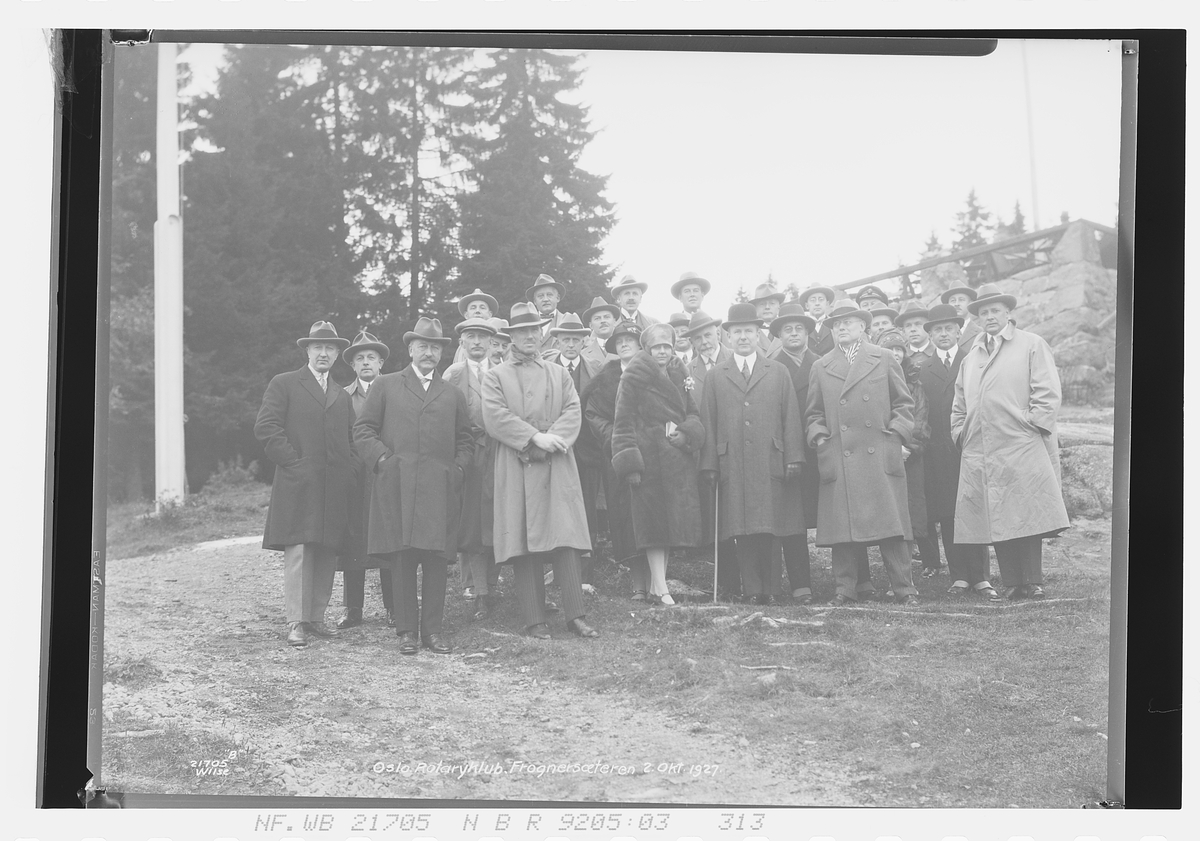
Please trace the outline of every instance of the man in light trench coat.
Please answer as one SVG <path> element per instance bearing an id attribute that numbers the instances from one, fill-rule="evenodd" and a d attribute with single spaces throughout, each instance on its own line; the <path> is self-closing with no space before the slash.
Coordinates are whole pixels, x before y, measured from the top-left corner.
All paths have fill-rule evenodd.
<path id="1" fill-rule="evenodd" d="M 1040 336 L 1017 328 L 1008 318 L 1017 301 L 993 284 L 984 284 L 967 308 L 981 320 L 982 330 L 970 345 L 959 369 L 951 418 L 951 434 L 963 449 L 954 522 L 954 542 L 964 544 L 993 544 L 1002 579 L 1010 599 L 1045 598 L 1042 573 L 1042 538 L 1056 535 L 1070 525 L 1062 494 L 1056 424 L 1061 398 L 1060 381 L 1050 348 Z"/>

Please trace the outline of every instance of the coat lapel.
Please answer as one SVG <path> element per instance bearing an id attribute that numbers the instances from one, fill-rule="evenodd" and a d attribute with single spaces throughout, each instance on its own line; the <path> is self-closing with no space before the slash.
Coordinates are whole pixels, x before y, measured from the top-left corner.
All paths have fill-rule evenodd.
<path id="1" fill-rule="evenodd" d="M 339 386 L 327 374 L 327 389 L 324 395 L 324 406 L 326 410 L 332 407 L 338 398 L 339 394 L 343 392 L 343 388 Z"/>
<path id="2" fill-rule="evenodd" d="M 843 394 L 871 372 L 875 366 L 875 356 L 869 352 L 874 346 L 864 341 L 855 355 L 854 361 L 849 367 L 845 382 L 842 390 Z"/>
<path id="3" fill-rule="evenodd" d="M 751 373 L 751 377 L 749 382 L 746 386 L 746 391 L 751 390 L 765 375 L 765 370 L 771 363 L 766 356 L 760 353 L 757 358 Z"/>
<path id="4" fill-rule="evenodd" d="M 835 348 L 836 352 L 832 352 L 821 360 L 826 372 L 837 379 L 844 380 L 848 377 L 850 365 L 844 354 L 840 350 Z"/>
<path id="5" fill-rule="evenodd" d="M 426 396 L 426 392 L 422 387 L 417 376 L 410 365 L 404 369 L 401 375 L 402 380 L 407 389 L 410 391 L 423 402 Z"/>
<path id="6" fill-rule="evenodd" d="M 326 395 L 321 388 L 310 368 L 306 365 L 300 371 L 300 377 L 302 385 L 319 404 L 324 406 Z"/>

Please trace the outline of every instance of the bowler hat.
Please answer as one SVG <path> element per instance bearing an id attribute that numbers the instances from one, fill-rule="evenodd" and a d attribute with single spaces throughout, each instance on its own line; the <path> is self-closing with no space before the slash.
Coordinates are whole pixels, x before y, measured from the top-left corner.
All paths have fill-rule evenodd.
<path id="1" fill-rule="evenodd" d="M 532 301 L 534 295 L 537 290 L 548 287 L 553 288 L 557 290 L 560 298 L 565 294 L 565 287 L 546 274 L 540 274 L 536 279 L 533 285 L 526 290 L 527 299 Z"/>
<path id="2" fill-rule="evenodd" d="M 844 299 L 836 304 L 830 313 L 826 316 L 825 323 L 832 328 L 836 322 L 848 317 L 854 317 L 859 319 L 866 327 L 870 327 L 871 316 L 870 312 L 858 308 L 848 299 Z"/>
<path id="3" fill-rule="evenodd" d="M 589 336 L 591 332 L 589 328 L 585 327 L 577 315 L 573 313 L 564 313 L 562 318 L 556 327 L 551 328 L 550 334 L 556 336 L 563 335 L 583 337 Z"/>
<path id="4" fill-rule="evenodd" d="M 534 304 L 527 302 L 517 302 L 512 305 L 509 320 L 509 330 L 529 326 L 542 326 L 548 323 L 553 319 L 543 317 Z"/>
<path id="5" fill-rule="evenodd" d="M 707 295 L 711 289 L 711 283 L 706 279 L 694 272 L 685 272 L 680 277 L 670 288 L 671 294 L 677 299 L 681 298 L 682 291 L 683 287 L 689 284 L 695 284 L 700 287 L 702 295 Z"/>
<path id="6" fill-rule="evenodd" d="M 380 355 L 382 361 L 386 361 L 390 353 L 388 346 L 379 341 L 374 335 L 364 330 L 359 332 L 353 341 L 342 355 L 347 362 L 352 362 L 355 354 L 361 351 L 374 350 Z"/>
<path id="7" fill-rule="evenodd" d="M 926 332 L 931 332 L 932 327 L 936 324 L 951 321 L 956 322 L 961 328 L 965 320 L 958 313 L 956 308 L 948 304 L 937 304 L 928 311 L 928 319 L 923 326 Z"/>
<path id="8" fill-rule="evenodd" d="M 940 295 L 940 301 L 944 304 L 948 304 L 951 296 L 957 294 L 965 294 L 973 301 L 978 297 L 979 293 L 974 289 L 965 285 L 960 285 L 948 289 Z"/>
<path id="9" fill-rule="evenodd" d="M 454 329 L 457 334 L 462 335 L 465 331 L 474 329 L 486 332 L 490 335 L 497 333 L 495 326 L 491 323 L 493 319 L 486 319 L 478 317 L 472 317 L 457 324 Z"/>
<path id="10" fill-rule="evenodd" d="M 606 311 L 611 313 L 615 319 L 620 319 L 621 315 L 621 310 L 617 305 L 606 301 L 601 297 L 598 296 L 593 298 L 592 304 L 583 314 L 583 323 L 590 324 L 592 317 L 599 312 Z"/>
<path id="11" fill-rule="evenodd" d="M 914 317 L 925 318 L 929 318 L 929 311 L 918 303 L 914 301 L 907 306 L 894 318 L 894 322 L 897 327 L 902 327 L 905 322 Z"/>
<path id="12" fill-rule="evenodd" d="M 314 342 L 323 342 L 337 345 L 339 350 L 344 349 L 350 344 L 349 340 L 338 337 L 334 327 L 329 321 L 317 321 L 311 325 L 309 335 L 301 338 L 296 341 L 297 346 L 302 347 Z"/>
<path id="13" fill-rule="evenodd" d="M 997 285 L 992 283 L 988 283 L 980 286 L 978 290 L 978 297 L 966 306 L 971 314 L 977 314 L 982 307 L 989 303 L 1004 303 L 1009 310 L 1015 309 L 1018 301 L 1014 295 L 1003 293 Z"/>
<path id="14" fill-rule="evenodd" d="M 511 341 L 511 337 L 507 331 L 509 330 L 509 325 L 507 320 L 499 317 L 493 317 L 488 320 L 489 325 L 493 327 L 496 335 Z"/>
<path id="15" fill-rule="evenodd" d="M 674 347 L 676 340 L 676 330 L 669 324 L 656 323 L 647 327 L 640 336 L 640 341 L 642 348 L 647 350 L 657 344 L 668 344 Z"/>
<path id="16" fill-rule="evenodd" d="M 752 323 L 759 327 L 763 325 L 762 319 L 758 318 L 755 306 L 751 303 L 735 303 L 730 307 L 727 318 L 724 325 L 727 329 L 736 324 L 743 324 Z"/>
<path id="17" fill-rule="evenodd" d="M 774 287 L 769 284 L 764 283 L 757 286 L 754 293 L 754 297 L 750 298 L 750 303 L 755 304 L 774 299 L 781 303 L 785 300 L 786 296 L 783 292 L 776 291 Z"/>
<path id="18" fill-rule="evenodd" d="M 714 319 L 702 311 L 697 311 L 693 316 L 688 326 L 682 333 L 689 338 L 698 334 L 705 329 L 711 326 L 720 327 L 723 322 L 719 319 Z"/>
<path id="19" fill-rule="evenodd" d="M 610 295 L 615 301 L 619 293 L 627 289 L 639 289 L 644 293 L 648 288 L 648 284 L 643 282 L 637 281 L 633 275 L 626 275 L 616 284 L 610 288 Z"/>
<path id="20" fill-rule="evenodd" d="M 640 337 L 642 330 L 634 322 L 626 321 L 622 321 L 617 324 L 612 333 L 606 341 L 604 346 L 606 351 L 611 354 L 616 354 L 616 340 L 619 336 L 626 335 L 631 335 L 640 341 Z"/>
<path id="21" fill-rule="evenodd" d="M 887 294 L 881 290 L 878 286 L 872 285 L 867 285 L 857 292 L 854 299 L 857 304 L 861 307 L 863 300 L 870 298 L 874 298 L 881 301 L 886 305 L 889 300 Z"/>
<path id="22" fill-rule="evenodd" d="M 412 330 L 407 332 L 403 335 L 403 343 L 407 345 L 414 340 L 422 340 L 442 344 L 449 344 L 453 339 L 443 336 L 442 327 L 439 319 L 421 316 Z"/>
<path id="23" fill-rule="evenodd" d="M 820 293 L 825 295 L 828 303 L 832 303 L 836 297 L 836 293 L 832 288 L 825 286 L 812 286 L 800 293 L 795 302 L 806 308 L 808 298 L 813 294 Z"/>
<path id="24" fill-rule="evenodd" d="M 493 296 L 484 292 L 477 287 L 473 292 L 461 298 L 458 303 L 458 308 L 461 315 L 465 316 L 467 307 L 474 301 L 482 301 L 488 304 L 490 312 L 494 314 L 498 311 L 498 302 Z"/>
<path id="25" fill-rule="evenodd" d="M 815 331 L 816 321 L 806 314 L 801 304 L 793 301 L 782 306 L 778 314 L 768 327 L 769 332 L 774 336 L 778 337 L 783 326 L 787 323 L 795 321 L 803 323 L 809 332 Z"/>

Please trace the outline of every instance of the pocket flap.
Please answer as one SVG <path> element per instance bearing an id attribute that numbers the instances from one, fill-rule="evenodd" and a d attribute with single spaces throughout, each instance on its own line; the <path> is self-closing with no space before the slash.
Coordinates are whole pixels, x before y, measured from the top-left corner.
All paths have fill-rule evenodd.
<path id="1" fill-rule="evenodd" d="M 717 442 L 717 451 L 718 455 L 727 455 L 727 450 L 728 442 L 724 441 Z"/>
<path id="2" fill-rule="evenodd" d="M 782 453 L 784 449 L 781 439 L 777 438 L 773 438 L 772 442 L 775 449 Z"/>

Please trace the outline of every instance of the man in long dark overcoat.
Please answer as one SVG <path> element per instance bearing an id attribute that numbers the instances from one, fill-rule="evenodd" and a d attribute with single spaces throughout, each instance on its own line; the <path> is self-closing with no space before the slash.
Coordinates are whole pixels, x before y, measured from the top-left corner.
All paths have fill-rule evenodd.
<path id="1" fill-rule="evenodd" d="M 793 598 L 800 604 L 810 604 L 812 600 L 810 560 L 806 529 L 816 526 L 820 479 L 814 451 L 805 446 L 805 458 L 798 483 L 785 484 L 785 489 L 794 497 L 788 505 L 800 507 L 803 517 L 803 530 L 782 538 L 782 556 Z M 806 411 L 811 367 L 819 358 L 809 347 L 809 333 L 816 324 L 796 302 L 783 305 L 771 326 L 771 332 L 782 341 L 781 348 L 770 358 L 781 362 L 789 372 L 796 394 L 798 411 L 802 414 Z M 776 562 L 775 578 L 780 579 L 780 565 Z"/>
<path id="2" fill-rule="evenodd" d="M 912 537 L 902 447 L 912 443 L 913 401 L 899 363 L 891 353 L 867 342 L 864 335 L 871 315 L 849 304 L 836 307 L 828 317 L 837 346 L 811 366 L 806 422 L 808 442 L 816 451 L 821 480 L 817 527 L 817 545 L 832 547 L 832 563 L 837 589 L 835 605 L 855 601 L 858 583 L 857 554 L 865 545 L 878 544 L 897 600 L 904 604 L 916 603 L 907 541 Z"/>
<path id="3" fill-rule="evenodd" d="M 262 547 L 283 551 L 285 608 L 288 625 L 287 643 L 294 647 L 306 647 L 310 634 L 327 638 L 337 633 L 324 625 L 324 615 L 331 595 L 338 553 L 347 548 L 349 535 L 348 503 L 355 476 L 355 460 L 350 442 L 354 415 L 349 395 L 329 378 L 329 371 L 341 350 L 349 344 L 328 321 L 313 323 L 309 335 L 296 341 L 308 356 L 308 363 L 298 370 L 277 375 L 269 382 L 255 425 L 255 436 L 263 444 L 266 455 L 276 466 Z"/>
<path id="4" fill-rule="evenodd" d="M 394 626 L 391 573 L 389 568 L 379 568 L 379 562 L 367 553 L 366 547 L 371 491 L 374 481 L 372 471 L 365 470 L 361 459 L 355 453 L 356 477 L 349 504 L 350 518 L 350 542 L 348 551 L 338 556 L 338 568 L 343 574 L 343 596 L 345 615 L 337 624 L 338 629 L 347 629 L 362 624 L 365 593 L 366 570 L 378 568 L 383 600 L 389 626 Z M 344 388 L 350 396 L 355 418 L 360 414 L 370 387 L 381 373 L 382 366 L 390 354 L 390 349 L 369 332 L 360 331 L 343 355 L 356 374 L 355 381 Z"/>
<path id="5" fill-rule="evenodd" d="M 762 324 L 752 304 L 734 304 L 725 323 L 733 344 L 734 355 L 707 373 L 701 415 L 706 434 L 699 467 L 718 487 L 719 539 L 734 539 L 743 595 L 762 605 L 769 601 L 772 547 L 775 539 L 804 532 L 803 512 L 798 505 L 788 506 L 793 496 L 784 491 L 785 482 L 798 482 L 803 461 L 803 422 L 789 373 L 782 363 L 766 358 L 759 350 L 759 329 Z"/>
<path id="6" fill-rule="evenodd" d="M 464 477 L 475 447 L 466 400 L 460 391 L 445 383 L 436 371 L 444 346 L 450 342 L 437 319 L 423 317 L 403 337 L 413 364 L 398 372 L 383 376 L 372 389 L 354 428 L 354 441 L 365 465 L 375 473 L 368 532 L 368 552 L 385 556 L 392 567 L 396 628 L 402 654 L 416 654 L 420 644 L 436 653 L 448 653 L 452 648 L 442 634 L 448 560 L 456 556 L 461 492 Z M 423 569 L 419 618 L 416 589 L 418 565 Z"/>
<path id="7" fill-rule="evenodd" d="M 951 583 L 949 592 L 954 595 L 974 591 L 996 602 L 1001 598 L 989 580 L 989 560 L 987 547 L 983 545 L 960 544 L 955 541 L 954 518 L 960 468 L 961 452 L 951 433 L 951 414 L 958 373 L 966 353 L 958 346 L 962 319 L 951 305 L 940 304 L 931 308 L 924 326 L 934 351 L 933 357 L 922 366 L 919 377 L 927 399 L 931 433 L 925 456 L 925 494 L 930 527 L 929 534 L 936 551 L 937 529 L 939 525 Z"/>

